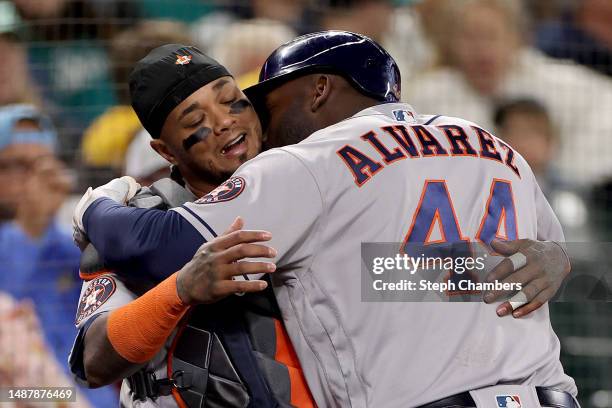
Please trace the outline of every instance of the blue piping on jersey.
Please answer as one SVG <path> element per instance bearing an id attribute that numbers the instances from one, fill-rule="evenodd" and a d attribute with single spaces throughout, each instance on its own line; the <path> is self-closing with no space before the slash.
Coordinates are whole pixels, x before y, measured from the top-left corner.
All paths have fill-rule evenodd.
<path id="1" fill-rule="evenodd" d="M 207 223 L 199 216 L 194 212 L 184 205 L 180 206 L 185 209 L 187 211 L 195 218 L 205 227 L 209 230 L 208 231 L 212 234 L 212 236 L 216 238 L 218 236 L 214 230 L 210 227 L 208 223 Z"/>
<path id="2" fill-rule="evenodd" d="M 437 119 L 443 115 L 437 115 L 435 116 L 426 122 L 424 125 L 429 125 Z"/>

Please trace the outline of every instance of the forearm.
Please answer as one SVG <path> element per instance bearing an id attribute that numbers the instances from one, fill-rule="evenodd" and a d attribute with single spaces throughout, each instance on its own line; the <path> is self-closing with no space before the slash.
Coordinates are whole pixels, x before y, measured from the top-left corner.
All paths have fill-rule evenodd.
<path id="1" fill-rule="evenodd" d="M 143 364 L 130 362 L 119 355 L 109 341 L 106 329 L 108 321 L 108 313 L 98 318 L 88 329 L 85 338 L 83 356 L 84 367 L 88 385 L 93 388 L 96 388 L 108 385 L 127 377 L 131 375 L 140 368 Z"/>
<path id="2" fill-rule="evenodd" d="M 139 298 L 97 319 L 92 324 L 87 331 L 85 338 L 83 356 L 85 375 L 90 386 L 95 387 L 105 385 L 129 376 L 145 363 L 152 359 L 163 347 L 171 333 L 187 311 L 188 307 L 179 296 L 177 288 L 176 275 L 175 273 Z"/>

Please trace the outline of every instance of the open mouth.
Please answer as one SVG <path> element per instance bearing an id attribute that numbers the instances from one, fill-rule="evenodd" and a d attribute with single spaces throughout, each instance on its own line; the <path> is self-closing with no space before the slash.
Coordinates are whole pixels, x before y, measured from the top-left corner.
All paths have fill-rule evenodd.
<path id="1" fill-rule="evenodd" d="M 221 150 L 222 155 L 243 153 L 242 152 L 246 146 L 245 144 L 246 140 L 246 133 L 242 133 L 239 135 L 224 146 Z"/>

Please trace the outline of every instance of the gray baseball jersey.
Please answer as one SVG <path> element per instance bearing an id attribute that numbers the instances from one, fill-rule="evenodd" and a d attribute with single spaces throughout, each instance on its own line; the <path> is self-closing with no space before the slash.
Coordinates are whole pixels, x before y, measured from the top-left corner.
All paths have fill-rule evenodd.
<path id="1" fill-rule="evenodd" d="M 279 251 L 273 283 L 282 315 L 313 395 L 320 406 L 361 407 L 408 407 L 423 404 L 453 394 L 498 383 L 516 383 L 556 387 L 576 395 L 575 382 L 563 372 L 559 359 L 560 344 L 551 326 L 547 305 L 522 320 L 496 317 L 495 305 L 469 303 L 361 302 L 360 247 L 362 242 L 428 242 L 434 223 L 441 223 L 442 240 L 453 241 L 464 239 L 489 241 L 494 237 L 564 240 L 561 228 L 527 164 L 513 149 L 473 123 L 456 118 L 419 116 L 406 104 L 385 104 L 365 109 L 340 123 L 318 131 L 297 145 L 269 151 L 244 164 L 227 182 L 200 200 L 174 209 L 189 221 L 208 240 L 225 229 L 238 214 L 244 218 L 248 229 L 264 229 L 273 233 L 271 245 Z"/>
<path id="2" fill-rule="evenodd" d="M 78 382 L 87 384 L 83 363 L 84 339 L 88 329 L 95 319 L 106 313 L 129 303 L 145 292 L 153 284 L 142 282 L 138 289 L 133 288 L 133 283 L 129 288 L 121 277 L 111 272 L 97 277 L 83 283 L 75 321 L 78 329 L 78 334 L 70 354 L 69 363 L 71 371 Z M 192 194 L 170 179 L 161 179 L 151 186 L 141 189 L 135 197 L 130 201 L 131 206 L 142 208 L 164 208 L 177 205 L 195 198 Z M 150 399 L 140 400 L 131 393 L 128 380 L 124 380 L 122 384 L 120 398 L 122 406 L 138 408 L 157 408 L 176 407 L 177 403 L 172 396 L 160 396 L 154 400 Z M 157 378 L 167 378 L 167 358 L 168 350 L 176 333 L 175 329 L 160 351 L 144 368 L 149 372 L 155 372 Z M 95 263 L 99 261 L 97 257 L 91 261 Z"/>
<path id="3" fill-rule="evenodd" d="M 78 382 L 87 385 L 87 380 L 83 365 L 84 338 L 88 328 L 93 322 L 97 318 L 136 299 L 138 295 L 128 288 L 117 275 L 109 273 L 83 283 L 76 319 L 76 324 L 79 331 L 69 358 L 69 362 L 71 371 Z M 142 401 L 134 397 L 130 390 L 128 381 L 123 379 L 120 396 L 121 406 L 128 408 L 174 408 L 178 406 L 173 396 L 159 396 L 156 400 L 146 399 Z M 164 346 L 156 356 L 146 364 L 147 370 L 156 374 L 157 378 L 167 378 L 167 353 L 176 332 L 175 330 Z"/>

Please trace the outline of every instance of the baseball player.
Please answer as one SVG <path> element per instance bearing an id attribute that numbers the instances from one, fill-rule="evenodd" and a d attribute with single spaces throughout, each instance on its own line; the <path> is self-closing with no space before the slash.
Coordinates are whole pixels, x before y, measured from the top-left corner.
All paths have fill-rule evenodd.
<path id="1" fill-rule="evenodd" d="M 267 127 L 267 138 L 273 146 L 304 140 L 297 145 L 271 150 L 244 164 L 223 186 L 195 202 L 166 213 L 152 210 L 126 209 L 104 196 L 123 202 L 130 196 L 129 181 L 115 193 L 96 189 L 84 196 L 75 214 L 76 223 L 109 261 L 119 263 L 126 260 L 155 277 L 178 269 L 185 259 L 170 263 L 168 251 L 174 249 L 177 259 L 184 255 L 180 248 L 211 239 L 240 212 L 251 227 L 271 231 L 277 269 L 272 282 L 286 324 L 317 403 L 322 406 L 418 406 L 449 396 L 466 401 L 470 394 L 457 394 L 503 382 L 529 385 L 519 388 L 523 399 L 533 404 L 574 406 L 575 385 L 563 372 L 558 359 L 558 341 L 550 326 L 546 306 L 539 309 L 531 320 L 491 319 L 485 304 L 438 305 L 360 303 L 360 285 L 354 275 L 360 266 L 360 242 L 422 240 L 434 221 L 440 220 L 446 239 L 453 241 L 469 237 L 489 243 L 496 234 L 502 212 L 516 223 L 506 223 L 507 238 L 563 239 L 560 227 L 522 158 L 483 129 L 461 119 L 418 115 L 407 105 L 399 104 L 399 73 L 391 57 L 370 39 L 347 32 L 325 32 L 298 38 L 275 51 L 262 70 L 262 82 L 248 91 Z M 175 273 L 161 284 L 154 296 L 168 315 L 180 315 L 191 299 Z M 159 319 L 145 311 L 130 310 L 132 316 L 140 314 L 143 319 Z M 235 288 L 248 288 L 262 283 L 253 280 Z M 170 288 L 174 296 L 155 297 Z M 192 106 L 188 98 L 181 102 L 185 108 Z M 485 192 L 481 187 L 483 182 L 492 186 Z M 545 387 L 556 387 L 566 391 L 554 391 Z M 161 130 L 151 125 L 151 134 Z M 479 192 L 465 197 L 464 191 Z"/>
<path id="2" fill-rule="evenodd" d="M 76 323 L 80 330 L 70 358 L 70 366 L 77 379 L 91 386 L 101 386 L 125 377 L 120 398 L 123 406 L 205 406 L 242 407 L 246 406 L 271 407 L 296 405 L 307 407 L 314 404 L 306 386 L 299 364 L 280 320 L 280 314 L 270 291 L 231 299 L 219 305 L 194 307 L 178 330 L 174 330 L 155 355 L 142 359 L 129 352 L 118 354 L 113 346 L 125 333 L 114 336 L 106 336 L 108 314 L 133 301 L 150 287 L 148 283 L 131 279 L 129 274 L 109 270 L 99 258 L 91 244 L 82 252 L 81 275 L 85 280 L 78 308 Z M 157 100 L 151 93 L 173 87 L 173 81 L 181 80 L 188 74 L 200 95 L 208 96 L 203 106 L 212 106 L 220 118 L 233 120 L 241 126 L 241 140 L 234 149 L 226 147 L 233 141 L 215 137 L 198 139 L 193 144 L 183 143 L 183 139 L 154 138 L 151 143 L 156 150 L 174 165 L 172 176 L 140 190 L 129 202 L 131 207 L 165 209 L 175 207 L 208 193 L 242 164 L 260 151 L 261 129 L 254 111 L 225 68 L 193 48 L 179 45 L 167 45 L 158 49 L 141 62 L 141 69 L 136 69 L 130 81 L 132 92 L 147 92 L 141 98 L 147 100 Z M 219 294 L 214 290 L 206 290 L 207 299 L 199 299 L 204 303 L 211 303 Z M 156 70 L 155 87 L 142 86 L 143 81 L 150 80 L 151 69 Z M 231 233 L 224 238 L 236 238 L 235 244 L 251 245 L 241 237 Z M 167 375 L 168 365 L 185 375 Z M 207 363 L 206 367 L 195 368 L 203 358 Z M 118 182 L 112 182 L 106 187 L 112 190 Z M 241 228 L 239 220 L 232 229 Z M 189 52 L 189 60 L 182 49 Z M 192 269 L 186 268 L 187 276 Z"/>

